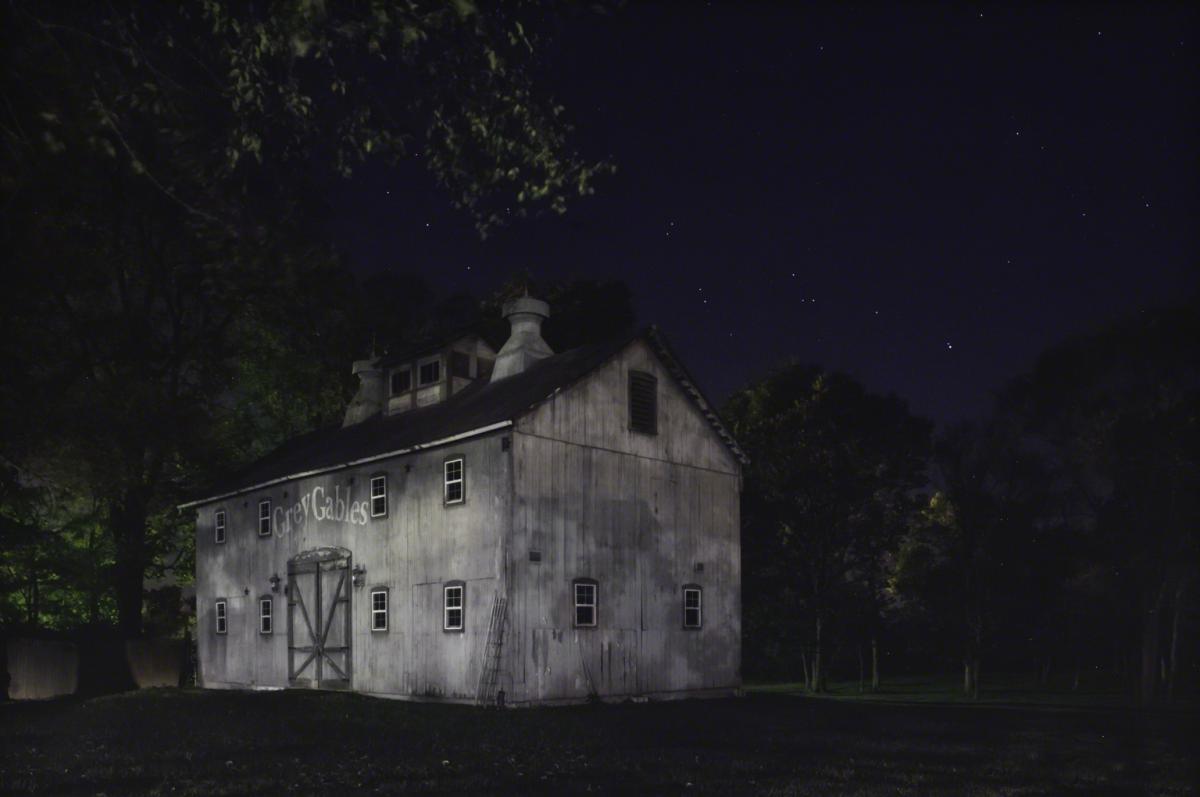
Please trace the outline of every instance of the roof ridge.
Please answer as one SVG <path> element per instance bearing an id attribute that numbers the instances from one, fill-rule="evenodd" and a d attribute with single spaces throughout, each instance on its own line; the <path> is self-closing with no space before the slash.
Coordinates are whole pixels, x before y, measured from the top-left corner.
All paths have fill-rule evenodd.
<path id="1" fill-rule="evenodd" d="M 748 460 L 655 324 L 619 336 L 572 348 L 531 364 L 525 371 L 494 382 L 477 380 L 438 403 L 390 415 L 380 415 L 347 427 L 331 425 L 293 437 L 205 490 L 206 496 L 183 507 L 242 493 L 284 480 L 334 471 L 368 460 L 415 451 L 443 441 L 496 431 L 578 383 L 613 359 L 635 341 L 644 339 L 669 373 L 740 463 Z"/>

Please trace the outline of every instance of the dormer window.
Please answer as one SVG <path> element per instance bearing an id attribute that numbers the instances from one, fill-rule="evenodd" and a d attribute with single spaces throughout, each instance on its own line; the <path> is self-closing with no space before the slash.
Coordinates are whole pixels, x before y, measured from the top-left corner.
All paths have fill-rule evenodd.
<path id="1" fill-rule="evenodd" d="M 410 390 L 412 386 L 412 372 L 409 366 L 393 371 L 391 375 L 390 388 L 391 395 L 398 395 L 406 392 Z"/>
<path id="2" fill-rule="evenodd" d="M 421 387 L 437 383 L 441 380 L 441 362 L 440 358 L 436 358 L 419 364 L 418 373 L 418 387 Z"/>

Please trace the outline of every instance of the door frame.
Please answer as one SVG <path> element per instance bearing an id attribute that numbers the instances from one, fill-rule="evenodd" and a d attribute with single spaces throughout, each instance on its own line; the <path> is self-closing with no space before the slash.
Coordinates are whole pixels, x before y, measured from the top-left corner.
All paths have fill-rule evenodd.
<path id="1" fill-rule="evenodd" d="M 352 687 L 352 555 L 348 549 L 332 547 L 305 551 L 287 561 L 287 648 L 288 686 L 296 688 L 347 690 Z M 324 611 L 326 600 L 322 593 L 322 572 L 340 571 L 333 598 L 328 604 L 328 612 Z M 330 629 L 340 620 L 336 615 L 340 605 L 342 610 L 343 644 L 333 647 L 326 645 Z M 314 610 L 310 612 L 298 576 L 312 575 L 314 587 L 312 595 Z M 329 652 L 344 653 L 344 669 L 330 656 Z M 297 645 L 297 631 L 306 634 L 309 644 Z M 299 678 L 300 673 L 311 665 L 314 677 Z M 297 654 L 306 656 L 297 667 L 296 662 Z M 296 622 L 298 607 L 302 624 Z M 330 677 L 325 676 L 326 669 L 330 671 Z"/>

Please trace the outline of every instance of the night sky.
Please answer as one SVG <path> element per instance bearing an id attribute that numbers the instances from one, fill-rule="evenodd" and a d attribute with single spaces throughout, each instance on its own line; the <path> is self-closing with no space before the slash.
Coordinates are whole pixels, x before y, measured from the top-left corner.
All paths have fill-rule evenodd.
<path id="1" fill-rule="evenodd" d="M 563 20 L 552 44 L 539 54 L 542 83 L 569 109 L 581 154 L 614 161 L 619 171 L 564 217 L 519 223 L 483 241 L 418 167 L 397 173 L 380 167 L 330 188 L 328 232 L 360 275 L 387 268 L 420 273 L 443 295 L 463 290 L 485 296 L 519 268 L 543 278 L 620 279 L 633 289 L 640 322 L 660 324 L 707 393 L 717 401 L 787 357 L 847 371 L 873 390 L 898 393 L 917 411 L 945 424 L 984 413 L 992 390 L 1028 368 L 1042 348 L 1118 315 L 1185 299 L 1197 292 L 1196 237 L 1197 202 L 1195 13 L 1183 6 L 1008 7 L 955 4 L 938 8 L 635 5 L 609 17 L 586 14 Z"/>

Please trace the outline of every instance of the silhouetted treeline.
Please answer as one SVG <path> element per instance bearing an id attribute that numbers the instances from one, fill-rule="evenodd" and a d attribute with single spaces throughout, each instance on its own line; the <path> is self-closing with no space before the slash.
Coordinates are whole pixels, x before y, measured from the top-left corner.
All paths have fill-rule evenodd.
<path id="1" fill-rule="evenodd" d="M 871 689 L 890 673 L 960 667 L 965 692 L 975 695 L 988 672 L 1034 671 L 1044 681 L 1077 688 L 1081 679 L 1104 673 L 1147 702 L 1195 689 L 1200 643 L 1200 317 L 1192 304 L 1124 319 L 1046 350 L 1031 371 L 1000 391 L 990 418 L 934 434 L 896 399 L 872 395 L 848 377 L 813 367 L 787 365 L 732 397 L 724 411 L 752 461 L 746 476 L 743 520 L 745 659 L 748 677 L 802 679 L 814 690 L 823 690 L 830 669 Z"/>

